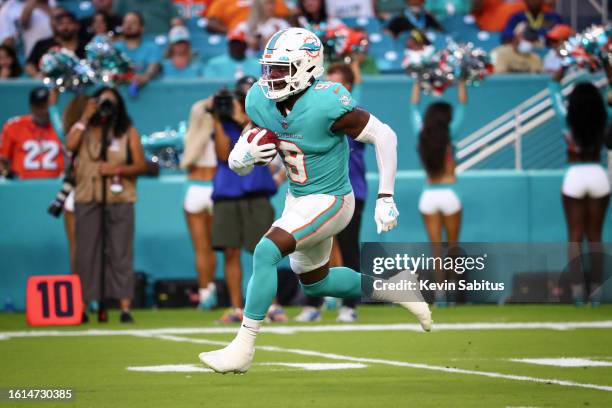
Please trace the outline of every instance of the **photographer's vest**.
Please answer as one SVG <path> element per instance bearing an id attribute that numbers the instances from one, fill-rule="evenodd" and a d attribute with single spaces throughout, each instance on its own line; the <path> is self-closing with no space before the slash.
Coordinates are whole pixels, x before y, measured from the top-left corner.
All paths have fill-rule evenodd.
<path id="1" fill-rule="evenodd" d="M 82 136 L 82 142 L 78 151 L 76 170 L 75 202 L 80 203 L 102 202 L 102 177 L 99 172 L 101 161 L 101 137 L 97 135 L 92 135 L 90 129 L 86 129 Z M 130 164 L 129 139 L 127 132 L 119 137 L 112 137 L 112 130 L 109 135 L 110 140 L 107 152 L 107 162 L 114 165 L 124 166 Z M 124 190 L 117 194 L 110 192 L 112 176 L 106 176 L 106 203 L 117 203 L 136 202 L 136 177 L 121 176 L 120 180 Z"/>

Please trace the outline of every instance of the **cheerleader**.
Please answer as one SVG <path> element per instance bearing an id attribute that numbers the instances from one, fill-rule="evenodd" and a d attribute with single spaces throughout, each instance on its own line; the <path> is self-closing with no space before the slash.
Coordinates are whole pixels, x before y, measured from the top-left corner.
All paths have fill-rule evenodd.
<path id="1" fill-rule="evenodd" d="M 198 275 L 200 307 L 206 310 L 215 306 L 217 302 L 214 275 L 216 260 L 211 241 L 212 222 L 213 218 L 212 180 L 216 170 L 217 163 L 214 142 L 212 138 L 213 130 L 213 122 L 212 115 L 206 110 L 212 102 L 212 98 L 196 102 L 192 107 L 187 131 L 185 137 L 184 155 L 180 166 L 188 171 L 188 185 L 184 201 L 184 211 L 194 250 L 196 267 Z"/>
<path id="2" fill-rule="evenodd" d="M 429 105 L 422 120 L 416 106 L 420 101 L 420 85 L 415 81 L 413 89 L 410 107 L 410 117 L 413 134 L 418 134 L 418 152 L 427 176 L 426 184 L 420 196 L 419 207 L 429 240 L 434 244 L 447 243 L 450 247 L 459 241 L 462 213 L 462 205 L 455 187 L 456 180 L 454 155 L 452 141 L 463 119 L 464 109 L 467 99 L 465 82 L 460 82 L 458 86 L 458 94 L 459 104 L 454 113 L 451 105 L 445 102 L 436 102 Z M 444 305 L 446 298 L 446 293 L 438 290 L 435 294 L 437 305 Z M 442 282 L 447 278 L 442 271 L 436 271 L 436 280 Z M 438 253 L 439 247 L 434 245 L 434 251 Z"/>
<path id="3" fill-rule="evenodd" d="M 599 303 L 600 291 L 597 290 L 601 284 L 603 264 L 602 230 L 610 196 L 610 183 L 605 168 L 600 164 L 608 113 L 602 97 L 598 89 L 590 82 L 577 83 L 568 98 L 566 108 L 560 81 L 563 75 L 563 68 L 549 85 L 553 107 L 562 127 L 568 146 L 568 167 L 565 173 L 561 189 L 562 201 L 568 230 L 568 256 L 572 299 L 576 305 L 582 305 L 588 300 L 585 291 L 581 259 L 583 239 L 587 239 L 589 262 L 591 267 L 590 284 L 590 300 L 595 304 Z"/>

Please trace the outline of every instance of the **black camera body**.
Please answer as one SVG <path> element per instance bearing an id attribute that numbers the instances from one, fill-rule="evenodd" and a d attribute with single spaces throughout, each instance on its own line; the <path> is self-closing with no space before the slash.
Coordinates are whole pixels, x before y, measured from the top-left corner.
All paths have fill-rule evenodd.
<path id="1" fill-rule="evenodd" d="M 234 94 L 226 88 L 221 88 L 213 97 L 212 107 L 209 112 L 214 114 L 223 120 L 231 119 L 233 115 L 234 111 Z"/>
<path id="2" fill-rule="evenodd" d="M 109 123 L 115 116 L 117 112 L 117 108 L 114 102 L 107 98 L 99 99 L 97 104 L 98 108 L 94 114 L 91 120 L 92 124 L 97 124 Z"/>

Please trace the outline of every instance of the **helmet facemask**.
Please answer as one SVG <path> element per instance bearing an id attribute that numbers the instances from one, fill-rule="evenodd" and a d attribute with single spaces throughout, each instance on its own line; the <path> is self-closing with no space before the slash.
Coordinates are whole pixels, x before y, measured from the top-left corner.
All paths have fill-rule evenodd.
<path id="1" fill-rule="evenodd" d="M 262 69 L 262 75 L 258 83 L 266 97 L 279 102 L 285 100 L 291 95 L 298 93 L 307 87 L 314 78 L 314 75 L 303 75 L 307 73 L 300 69 L 301 60 L 284 62 L 280 61 L 266 62 L 261 61 Z M 312 74 L 313 69 L 309 70 Z"/>

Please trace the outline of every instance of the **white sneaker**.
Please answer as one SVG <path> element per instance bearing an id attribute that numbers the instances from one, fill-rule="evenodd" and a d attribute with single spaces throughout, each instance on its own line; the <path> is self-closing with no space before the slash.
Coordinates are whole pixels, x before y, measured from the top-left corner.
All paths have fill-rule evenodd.
<path id="1" fill-rule="evenodd" d="M 321 315 L 320 310 L 316 308 L 311 306 L 305 306 L 302 310 L 299 315 L 294 318 L 295 321 L 300 322 L 306 322 L 321 321 Z"/>
<path id="2" fill-rule="evenodd" d="M 337 322 L 348 323 L 352 323 L 356 321 L 357 319 L 357 314 L 355 309 L 350 307 L 345 306 L 341 306 L 338 312 L 337 321 Z"/>
<path id="3" fill-rule="evenodd" d="M 222 349 L 209 352 L 204 352 L 199 354 L 199 358 L 201 362 L 213 370 L 218 373 L 230 373 L 239 374 L 247 372 L 251 365 L 254 356 L 255 350 L 254 346 L 249 346 L 241 342 L 234 339 L 229 345 Z"/>
<path id="4" fill-rule="evenodd" d="M 398 302 L 399 305 L 405 308 L 415 315 L 419 321 L 423 330 L 429 332 L 431 329 L 433 321 L 432 319 L 431 312 L 427 303 L 425 302 Z"/>

